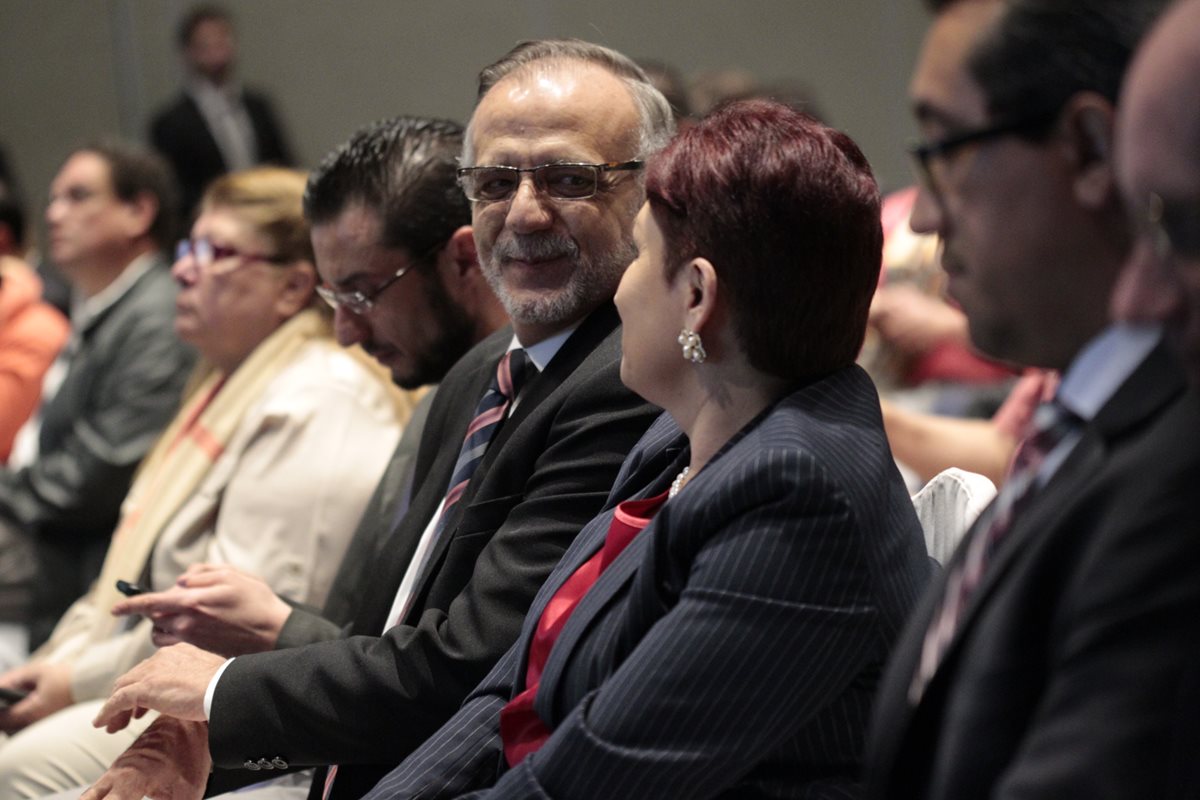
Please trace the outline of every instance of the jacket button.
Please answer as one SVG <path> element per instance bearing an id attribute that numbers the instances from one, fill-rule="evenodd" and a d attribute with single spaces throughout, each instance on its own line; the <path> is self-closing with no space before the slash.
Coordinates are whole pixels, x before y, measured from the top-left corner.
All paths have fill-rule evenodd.
<path id="1" fill-rule="evenodd" d="M 264 758 L 262 758 L 257 761 L 259 767 L 264 770 L 272 770 L 276 767 L 269 761 Z"/>
<path id="2" fill-rule="evenodd" d="M 257 762 L 248 759 L 244 763 L 244 768 L 248 770 L 255 771 L 261 770 L 261 768 Z"/>
<path id="3" fill-rule="evenodd" d="M 278 769 L 287 769 L 289 765 L 287 761 L 280 757 L 275 757 L 272 762 L 273 766 Z"/>

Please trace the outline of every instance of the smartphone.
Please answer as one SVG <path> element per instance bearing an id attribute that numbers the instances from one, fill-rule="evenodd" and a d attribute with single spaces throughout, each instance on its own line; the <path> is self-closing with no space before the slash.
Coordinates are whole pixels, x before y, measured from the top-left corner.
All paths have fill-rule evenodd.
<path id="1" fill-rule="evenodd" d="M 128 582 L 118 578 L 116 585 L 117 590 L 129 598 L 143 593 L 147 591 L 145 588 L 137 584 Z"/>
<path id="2" fill-rule="evenodd" d="M 27 692 L 20 690 L 0 687 L 0 708 L 6 708 L 22 700 L 27 696 Z"/>

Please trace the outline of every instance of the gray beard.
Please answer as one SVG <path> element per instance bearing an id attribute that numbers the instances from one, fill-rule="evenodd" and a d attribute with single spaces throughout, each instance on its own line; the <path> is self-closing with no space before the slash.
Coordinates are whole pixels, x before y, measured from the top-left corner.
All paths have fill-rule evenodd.
<path id="1" fill-rule="evenodd" d="M 624 271 L 637 255 L 636 247 L 630 238 L 623 239 L 617 248 L 591 259 L 582 256 L 576 243 L 567 237 L 554 234 L 531 234 L 498 242 L 490 255 L 481 265 L 485 277 L 511 319 L 519 323 L 552 326 L 564 324 L 579 317 L 581 312 L 592 308 L 612 297 Z M 567 256 L 573 263 L 572 274 L 565 286 L 552 293 L 546 293 L 534 298 L 517 298 L 509 292 L 503 282 L 501 265 L 508 259 L 529 260 L 544 260 Z"/>

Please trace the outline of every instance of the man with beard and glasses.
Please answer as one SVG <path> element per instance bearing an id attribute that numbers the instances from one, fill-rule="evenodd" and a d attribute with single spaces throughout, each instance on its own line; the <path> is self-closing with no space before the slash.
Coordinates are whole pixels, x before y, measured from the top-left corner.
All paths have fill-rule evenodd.
<path id="1" fill-rule="evenodd" d="M 252 654 L 227 661 L 184 644 L 165 649 L 121 680 L 97 724 L 119 729 L 135 709 L 152 708 L 165 712 L 87 796 L 198 795 L 211 764 L 255 770 L 338 763 L 339 769 L 320 770 L 312 788 L 316 796 L 357 797 L 444 722 L 514 640 L 533 596 L 582 525 L 600 509 L 625 454 L 657 414 L 619 382 L 620 338 L 612 297 L 624 267 L 633 256 L 632 223 L 644 196 L 640 160 L 664 144 L 671 132 L 670 108 L 633 62 L 612 50 L 571 39 L 523 43 L 481 74 L 478 104 L 467 133 L 460 182 L 470 201 L 478 259 L 514 323 L 466 354 L 442 382 L 420 445 L 411 508 L 382 547 L 350 631 L 355 637 L 277 653 Z"/>

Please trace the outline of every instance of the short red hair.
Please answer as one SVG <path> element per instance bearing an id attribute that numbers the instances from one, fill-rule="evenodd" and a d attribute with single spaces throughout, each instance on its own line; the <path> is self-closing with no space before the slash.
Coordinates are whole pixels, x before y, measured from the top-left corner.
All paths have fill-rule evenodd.
<path id="1" fill-rule="evenodd" d="M 673 140 L 647 167 L 647 199 L 666 240 L 668 270 L 672 272 L 694 256 L 711 260 L 729 302 L 735 333 L 751 364 L 763 372 L 790 380 L 811 380 L 853 363 L 863 343 L 870 301 L 878 280 L 882 246 L 879 191 L 866 158 L 851 138 L 790 107 L 767 100 L 747 100 L 723 106 Z"/>

